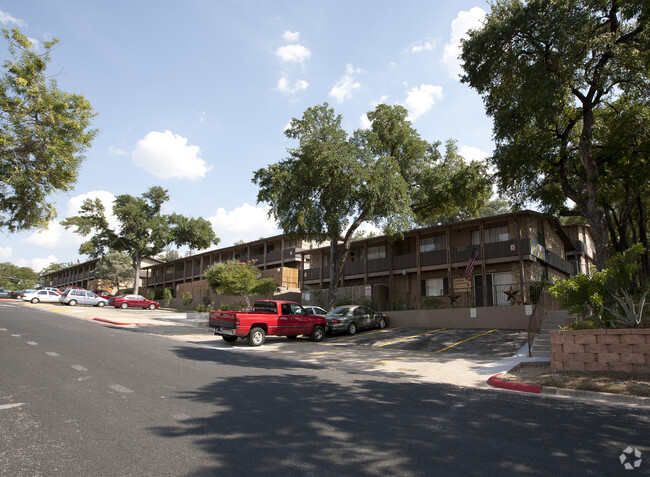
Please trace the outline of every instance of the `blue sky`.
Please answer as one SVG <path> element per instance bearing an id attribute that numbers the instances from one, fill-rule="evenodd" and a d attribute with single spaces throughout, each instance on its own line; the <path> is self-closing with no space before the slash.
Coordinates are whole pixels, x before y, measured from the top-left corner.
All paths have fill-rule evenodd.
<path id="1" fill-rule="evenodd" d="M 52 262 L 86 261 L 77 251 L 84 239 L 58 225 L 65 217 L 75 215 L 84 198 L 100 197 L 110 211 L 112 198 L 120 194 L 140 195 L 155 184 L 170 191 L 164 211 L 209 219 L 223 246 L 282 233 L 268 217 L 265 204 L 256 204 L 257 188 L 251 181 L 254 171 L 287 157 L 286 148 L 296 145 L 282 133 L 292 118 L 299 117 L 309 107 L 328 102 L 342 118 L 348 132 L 367 126 L 365 114 L 380 103 L 405 105 L 415 129 L 429 142 L 455 139 L 466 159 L 483 159 L 493 151 L 491 124 L 477 93 L 459 82 L 458 43 L 469 27 L 478 27 L 489 6 L 485 1 L 387 1 L 383 0 L 261 1 L 210 0 L 166 1 L 115 0 L 110 2 L 23 0 L 0 3 L 0 23 L 4 29 L 16 27 L 36 43 L 59 37 L 48 71 L 62 90 L 86 95 L 98 115 L 93 124 L 100 131 L 83 164 L 75 190 L 54 197 L 59 217 L 46 230 L 10 234 L 0 230 L 0 261 L 40 269 Z M 7 45 L 2 38 L 0 59 L 8 59 Z"/>

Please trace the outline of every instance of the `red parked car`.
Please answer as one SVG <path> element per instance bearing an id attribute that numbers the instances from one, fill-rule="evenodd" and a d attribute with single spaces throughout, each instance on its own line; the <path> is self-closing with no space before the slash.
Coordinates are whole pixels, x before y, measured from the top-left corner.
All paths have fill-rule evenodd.
<path id="1" fill-rule="evenodd" d="M 126 294 L 128 295 L 113 296 L 109 298 L 108 305 L 116 308 L 120 308 L 125 309 L 130 307 L 137 308 L 147 308 L 151 310 L 159 308 L 159 303 L 155 301 L 146 299 L 146 298 L 140 295 Z"/>
<path id="2" fill-rule="evenodd" d="M 93 292 L 97 295 L 108 300 L 109 298 L 113 296 L 111 293 L 105 290 L 101 289 L 94 289 Z"/>

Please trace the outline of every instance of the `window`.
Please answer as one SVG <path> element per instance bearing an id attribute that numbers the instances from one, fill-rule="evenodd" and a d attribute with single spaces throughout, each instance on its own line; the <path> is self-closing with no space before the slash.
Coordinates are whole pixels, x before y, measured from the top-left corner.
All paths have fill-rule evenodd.
<path id="1" fill-rule="evenodd" d="M 441 277 L 439 278 L 431 278 L 422 280 L 422 296 L 442 296 L 447 293 L 448 281 L 447 277 Z"/>
<path id="2" fill-rule="evenodd" d="M 369 247 L 367 251 L 367 259 L 370 260 L 382 259 L 386 258 L 386 254 L 385 247 L 386 246 L 383 245 L 379 246 Z"/>
<path id="3" fill-rule="evenodd" d="M 480 234 L 480 230 L 475 230 L 471 232 L 471 245 L 472 245 L 476 246 L 481 244 Z"/>
<path id="4" fill-rule="evenodd" d="M 439 236 L 422 238 L 420 241 L 420 252 L 422 253 L 435 251 L 442 250 L 446 249 L 446 235 L 441 235 Z"/>
<path id="5" fill-rule="evenodd" d="M 301 306 L 297 305 L 291 305 L 291 314 L 296 315 L 304 315 L 305 313 L 304 309 Z"/>
<path id="6" fill-rule="evenodd" d="M 508 241 L 510 238 L 508 226 L 503 226 L 499 227 L 484 229 L 485 243 L 491 243 Z"/>

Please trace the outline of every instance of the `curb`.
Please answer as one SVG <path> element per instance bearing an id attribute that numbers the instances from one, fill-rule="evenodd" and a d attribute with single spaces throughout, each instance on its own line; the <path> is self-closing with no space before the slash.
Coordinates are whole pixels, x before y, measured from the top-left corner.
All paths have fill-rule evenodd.
<path id="1" fill-rule="evenodd" d="M 487 381 L 488 384 L 494 387 L 517 391 L 561 397 L 613 405 L 622 405 L 646 408 L 650 409 L 650 397 L 635 396 L 589 391 L 567 389 L 537 385 L 526 384 L 502 380 L 497 377 L 505 373 L 502 372 L 492 376 Z"/>
<path id="2" fill-rule="evenodd" d="M 499 376 L 506 373 L 498 373 L 498 374 L 491 376 L 487 381 L 488 384 L 494 387 L 518 391 L 540 394 L 542 393 L 542 386 L 538 385 L 525 384 L 509 381 L 498 379 L 498 375 Z"/>
<path id="3" fill-rule="evenodd" d="M 98 318 L 96 317 L 91 320 L 96 321 L 107 323 L 109 324 L 123 326 L 136 325 L 140 326 L 149 325 L 149 323 L 123 323 L 110 320 L 102 318 Z"/>

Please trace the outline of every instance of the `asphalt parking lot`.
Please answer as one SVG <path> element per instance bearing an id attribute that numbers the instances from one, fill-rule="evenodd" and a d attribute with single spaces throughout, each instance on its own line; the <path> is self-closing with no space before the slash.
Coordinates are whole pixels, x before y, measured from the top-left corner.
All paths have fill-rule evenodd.
<path id="1" fill-rule="evenodd" d="M 8 303 L 0 299 L 0 305 L 33 307 L 43 311 L 95 322 L 100 326 L 105 326 L 128 333 L 147 333 L 227 353 L 259 353 L 291 361 L 310 362 L 356 371 L 411 378 L 418 381 L 450 383 L 465 386 L 484 387 L 488 376 L 511 369 L 521 358 L 527 337 L 526 331 L 490 329 L 457 329 L 389 328 L 362 331 L 352 336 L 341 334 L 327 334 L 323 341 L 315 343 L 304 337 L 289 341 L 286 337 L 268 336 L 262 346 L 250 347 L 244 339 L 232 344 L 227 343 L 207 326 L 207 316 L 163 309 L 157 310 L 121 309 L 39 303 L 35 305 L 12 300 Z"/>
<path id="2" fill-rule="evenodd" d="M 511 356 L 526 344 L 527 335 L 525 331 L 518 330 L 480 329 L 457 329 L 388 328 L 381 330 L 364 330 L 352 336 L 341 334 L 327 334 L 322 343 L 312 343 L 305 337 L 298 338 L 297 344 L 307 343 L 312 346 L 329 347 L 336 349 L 353 348 L 369 351 L 421 353 L 445 356 L 468 356 L 488 358 L 503 358 Z M 51 304 L 41 303 L 35 305 L 11 300 L 13 304 L 36 307 L 39 309 L 97 321 L 107 326 L 114 326 L 128 330 L 166 336 L 186 336 L 202 342 L 211 341 L 215 345 L 221 344 L 225 347 L 248 347 L 246 340 L 239 340 L 234 345 L 226 343 L 212 333 L 212 329 L 206 326 L 207 318 L 176 311 L 163 309 L 157 310 L 121 309 L 80 306 L 72 307 L 55 303 Z M 290 345 L 291 343 L 284 337 L 268 336 L 263 347 Z"/>
<path id="3" fill-rule="evenodd" d="M 337 346 L 345 345 L 380 349 L 385 350 L 399 350 L 413 352 L 423 352 L 435 354 L 501 357 L 510 356 L 522 347 L 526 342 L 527 336 L 526 332 L 517 330 L 453 329 L 388 328 L 384 330 L 369 330 L 353 336 L 337 335 L 330 335 L 326 338 L 325 343 Z"/>

